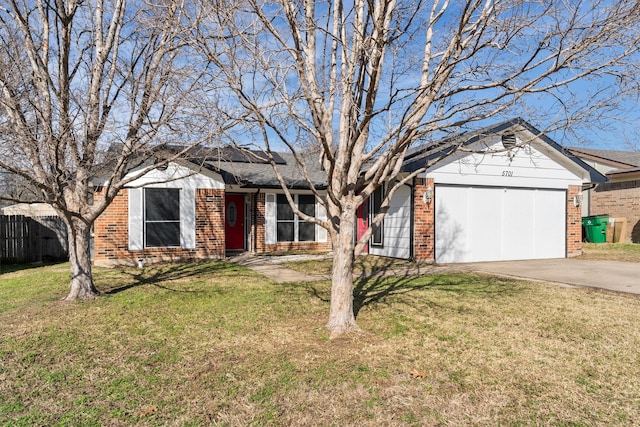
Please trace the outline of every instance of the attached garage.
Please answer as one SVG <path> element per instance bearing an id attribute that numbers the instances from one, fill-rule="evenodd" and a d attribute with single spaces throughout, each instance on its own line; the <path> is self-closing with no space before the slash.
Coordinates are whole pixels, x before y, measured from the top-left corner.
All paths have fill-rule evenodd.
<path id="1" fill-rule="evenodd" d="M 437 263 L 449 263 L 552 258 L 564 258 L 566 253 L 566 191 L 537 189 L 498 187 L 471 187 L 435 185 L 435 257 Z"/>
<path id="2" fill-rule="evenodd" d="M 516 119 L 474 132 L 460 135 L 413 151 L 406 156 L 403 171 L 409 173 L 427 167 L 414 181 L 412 201 L 413 240 L 411 257 L 418 261 L 434 261 L 438 263 L 456 263 L 490 261 L 561 258 L 579 255 L 581 251 L 581 192 L 583 187 L 605 179 L 602 175 L 565 151 L 562 147 L 521 119 Z"/>

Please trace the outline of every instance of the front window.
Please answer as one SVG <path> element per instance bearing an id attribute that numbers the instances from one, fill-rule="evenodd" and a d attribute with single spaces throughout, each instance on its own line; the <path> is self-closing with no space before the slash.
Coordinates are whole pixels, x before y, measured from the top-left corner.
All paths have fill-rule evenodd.
<path id="1" fill-rule="evenodd" d="M 145 247 L 171 247 L 180 246 L 180 190 L 171 188 L 146 188 L 144 191 L 144 203 Z"/>
<path id="2" fill-rule="evenodd" d="M 306 222 L 294 214 L 292 209 L 285 195 L 279 194 L 277 197 L 277 211 L 276 215 L 277 221 L 277 242 L 293 242 L 316 241 L 315 230 L 315 224 L 310 222 Z M 315 202 L 315 195 L 292 195 L 293 199 L 300 211 L 310 216 L 315 217 L 316 213 Z"/>
<path id="3" fill-rule="evenodd" d="M 380 186 L 372 193 L 371 198 L 371 209 L 372 219 L 379 213 L 384 195 L 384 190 L 383 186 Z M 373 246 L 383 246 L 383 221 L 379 225 L 375 226 L 373 230 L 371 242 Z"/>

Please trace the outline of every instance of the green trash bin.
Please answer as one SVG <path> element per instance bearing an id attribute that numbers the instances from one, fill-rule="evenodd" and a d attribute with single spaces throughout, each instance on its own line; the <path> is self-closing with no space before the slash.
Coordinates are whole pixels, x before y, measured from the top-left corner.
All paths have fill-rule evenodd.
<path id="1" fill-rule="evenodd" d="M 609 215 L 597 215 L 595 216 L 583 217 L 582 222 L 587 240 L 588 242 L 595 243 L 606 243 L 606 228 L 609 221 Z"/>

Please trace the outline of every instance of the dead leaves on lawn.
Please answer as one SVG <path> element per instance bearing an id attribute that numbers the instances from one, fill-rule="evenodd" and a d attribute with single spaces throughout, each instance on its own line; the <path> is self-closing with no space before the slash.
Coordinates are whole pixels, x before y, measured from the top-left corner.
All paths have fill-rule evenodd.
<path id="1" fill-rule="evenodd" d="M 424 371 L 420 371 L 416 369 L 413 369 L 410 373 L 411 378 L 418 379 L 422 379 L 426 377 L 426 373 Z"/>
<path id="2" fill-rule="evenodd" d="M 158 406 L 154 405 L 150 405 L 145 407 L 141 410 L 140 415 L 141 418 L 146 417 L 150 415 L 155 414 L 158 410 Z"/>

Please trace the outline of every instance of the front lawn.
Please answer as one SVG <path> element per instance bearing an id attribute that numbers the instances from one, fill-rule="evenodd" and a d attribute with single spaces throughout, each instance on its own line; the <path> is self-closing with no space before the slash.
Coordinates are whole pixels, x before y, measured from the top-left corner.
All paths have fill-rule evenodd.
<path id="1" fill-rule="evenodd" d="M 95 302 L 70 304 L 58 301 L 67 294 L 67 265 L 41 267 L 0 274 L 0 425 L 192 425 L 564 425 L 634 425 L 640 420 L 640 297 L 465 274 L 436 275 L 411 278 L 376 278 L 356 283 L 358 322 L 365 332 L 329 341 L 323 325 L 328 314 L 329 282 L 277 284 L 235 264 L 214 262 L 119 270 L 95 269 L 97 285 L 106 294 Z"/>
<path id="2" fill-rule="evenodd" d="M 583 243 L 583 255 L 578 258 L 579 259 L 605 260 L 635 262 L 640 263 L 640 244 L 635 243 Z"/>

